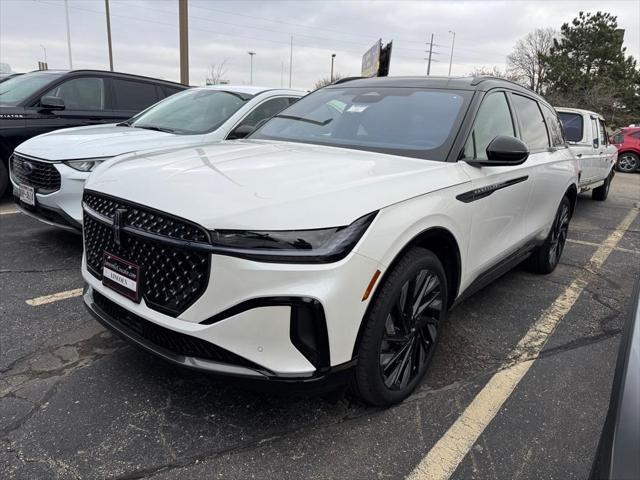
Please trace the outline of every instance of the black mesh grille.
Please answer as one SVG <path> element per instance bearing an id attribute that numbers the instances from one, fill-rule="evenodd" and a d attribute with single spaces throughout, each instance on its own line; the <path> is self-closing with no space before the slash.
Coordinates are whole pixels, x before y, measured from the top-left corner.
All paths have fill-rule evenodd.
<path id="1" fill-rule="evenodd" d="M 124 208 L 128 210 L 123 219 L 123 223 L 129 226 L 150 232 L 167 236 L 178 239 L 203 242 L 208 242 L 208 237 L 206 233 L 202 228 L 180 219 L 177 219 L 173 217 L 134 205 L 109 197 L 101 196 L 91 193 L 84 194 L 84 202 L 93 210 L 106 217 L 113 219 L 116 210 L 120 208 Z"/>
<path id="2" fill-rule="evenodd" d="M 257 365 L 233 353 L 206 341 L 165 328 L 142 318 L 121 307 L 94 290 L 93 295 L 94 302 L 113 320 L 122 328 L 129 330 L 157 346 L 176 354 L 210 360 L 223 363 L 254 368 L 259 368 Z"/>
<path id="3" fill-rule="evenodd" d="M 140 290 L 146 303 L 150 308 L 175 317 L 181 313 L 200 297 L 207 287 L 210 265 L 210 255 L 125 233 L 121 233 L 120 246 L 114 241 L 111 227 L 85 214 L 83 222 L 84 245 L 88 269 L 96 278 L 101 279 L 105 251 L 120 257 L 139 266 L 141 279 Z M 157 225 L 164 225 L 167 219 L 179 231 L 180 220 L 170 217 L 164 217 L 155 211 L 151 213 Z M 137 219 L 141 213 L 147 213 L 140 207 L 133 207 L 124 202 L 117 200 L 118 208 L 134 208 L 139 214 L 133 216 Z M 84 201 L 89 205 L 96 205 L 95 195 L 85 193 Z M 199 228 L 184 222 L 185 227 Z M 206 236 L 205 232 L 201 230 L 197 234 Z M 132 214 L 125 214 L 124 218 L 130 218 Z M 123 226 L 130 224 L 124 219 Z M 103 208 L 102 212 L 108 212 L 108 208 Z"/>
<path id="4" fill-rule="evenodd" d="M 33 187 L 38 193 L 51 193 L 60 189 L 61 183 L 61 178 L 59 173 L 53 164 L 29 159 L 14 154 L 11 159 L 11 169 L 12 175 L 16 183 Z"/>

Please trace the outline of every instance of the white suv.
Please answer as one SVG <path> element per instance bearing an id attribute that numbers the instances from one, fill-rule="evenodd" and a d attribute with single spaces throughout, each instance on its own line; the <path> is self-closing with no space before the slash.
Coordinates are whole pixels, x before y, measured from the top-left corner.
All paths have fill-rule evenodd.
<path id="1" fill-rule="evenodd" d="M 431 360 L 447 310 L 458 300 L 525 259 L 532 271 L 550 273 L 560 260 L 577 194 L 577 163 L 565 144 L 557 114 L 542 98 L 510 82 L 489 78 L 378 78 L 347 81 L 313 92 L 267 122 L 246 140 L 186 148 L 116 160 L 100 166 L 88 180 L 83 199 L 85 304 L 98 320 L 136 344 L 172 362 L 205 371 L 287 382 L 314 382 L 349 379 L 365 401 L 382 406 L 403 400 L 417 385 Z"/>
<path id="2" fill-rule="evenodd" d="M 46 223 L 77 232 L 81 231 L 82 215 L 81 200 L 84 183 L 92 170 L 101 162 L 122 154 L 153 149 L 202 144 L 229 139 L 244 137 L 260 123 L 292 104 L 307 92 L 297 90 L 269 89 L 263 87 L 219 85 L 209 87 L 193 88 L 174 95 L 154 105 L 124 123 L 73 128 L 55 131 L 32 138 L 17 146 L 10 162 L 10 170 L 15 200 L 21 211 Z"/>

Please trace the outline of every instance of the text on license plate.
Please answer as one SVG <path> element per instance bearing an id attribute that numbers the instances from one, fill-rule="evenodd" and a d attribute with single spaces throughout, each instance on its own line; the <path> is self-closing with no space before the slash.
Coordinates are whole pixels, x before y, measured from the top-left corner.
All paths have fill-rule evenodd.
<path id="1" fill-rule="evenodd" d="M 19 185 L 19 200 L 31 206 L 35 206 L 35 191 L 33 187 L 23 185 Z"/>
<path id="2" fill-rule="evenodd" d="M 104 259 L 102 277 L 102 284 L 137 302 L 139 301 L 139 286 L 140 268 L 136 265 L 107 252 L 104 252 Z"/>

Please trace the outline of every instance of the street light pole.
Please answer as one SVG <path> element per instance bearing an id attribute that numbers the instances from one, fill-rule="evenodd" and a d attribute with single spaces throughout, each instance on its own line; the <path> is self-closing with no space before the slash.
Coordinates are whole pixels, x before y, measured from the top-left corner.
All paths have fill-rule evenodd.
<path id="1" fill-rule="evenodd" d="M 456 33 L 455 32 L 450 30 L 449 33 L 453 35 L 451 49 L 450 60 L 449 71 L 448 76 L 451 77 L 452 63 L 454 49 Z"/>
<path id="2" fill-rule="evenodd" d="M 250 51 L 246 52 L 250 55 L 250 85 L 254 84 L 253 83 L 253 57 L 256 53 L 257 52 Z"/>
<path id="3" fill-rule="evenodd" d="M 68 4 L 68 0 L 65 0 L 64 3 L 65 8 L 66 24 L 67 42 L 68 50 L 69 68 L 73 70 L 72 58 L 71 45 L 70 32 L 69 17 Z"/>
<path id="4" fill-rule="evenodd" d="M 189 65 L 188 42 L 188 7 L 187 0 L 178 0 L 179 26 L 179 37 L 180 59 L 180 82 L 184 85 L 189 85 Z"/>
<path id="5" fill-rule="evenodd" d="M 41 48 L 43 49 L 44 55 L 44 60 L 45 64 L 48 64 L 47 60 L 47 56 L 46 49 L 44 45 L 40 44 Z"/>
<path id="6" fill-rule="evenodd" d="M 333 82 L 334 70 L 334 60 L 336 56 L 336 55 L 334 52 L 331 56 L 331 68 L 330 79 L 331 83 Z"/>
<path id="7" fill-rule="evenodd" d="M 112 47 L 111 32 L 110 19 L 109 0 L 105 0 L 106 26 L 107 30 L 108 50 L 109 58 L 110 71 L 113 71 L 113 62 Z"/>

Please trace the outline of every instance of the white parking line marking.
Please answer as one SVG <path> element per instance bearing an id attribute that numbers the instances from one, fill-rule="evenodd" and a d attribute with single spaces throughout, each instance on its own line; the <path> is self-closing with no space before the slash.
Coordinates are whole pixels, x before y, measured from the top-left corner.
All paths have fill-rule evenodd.
<path id="1" fill-rule="evenodd" d="M 576 278 L 541 316 L 533 325 L 510 354 L 507 362 L 488 382 L 456 421 L 431 449 L 409 476 L 408 480 L 445 480 L 450 478 L 469 451 L 534 363 L 549 338 L 559 323 L 571 309 L 588 283 L 584 278 Z M 587 270 L 594 271 L 600 268 L 638 215 L 638 209 L 633 209 L 625 217 L 618 226 L 598 248 L 589 261 Z"/>
<path id="2" fill-rule="evenodd" d="M 568 242 L 576 244 L 595 247 L 599 247 L 601 245 L 600 244 L 593 242 L 586 241 L 574 239 L 567 239 Z M 615 247 L 615 250 L 620 252 L 636 254 L 640 254 L 640 250 L 636 250 L 619 247 Z"/>
<path id="3" fill-rule="evenodd" d="M 7 215 L 12 214 L 19 213 L 19 209 L 18 211 L 15 207 L 10 207 L 6 208 L 0 209 L 0 215 Z"/>
<path id="4" fill-rule="evenodd" d="M 79 288 L 77 289 L 70 290 L 26 300 L 26 303 L 31 306 L 38 306 L 51 303 L 70 298 L 77 297 L 82 295 L 83 289 Z"/>

